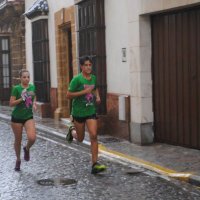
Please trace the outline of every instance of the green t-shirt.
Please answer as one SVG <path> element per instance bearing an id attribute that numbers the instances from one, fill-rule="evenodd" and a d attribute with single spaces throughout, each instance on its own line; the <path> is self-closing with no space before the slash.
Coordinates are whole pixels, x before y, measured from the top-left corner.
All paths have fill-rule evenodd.
<path id="1" fill-rule="evenodd" d="M 92 115 L 96 113 L 96 97 L 95 93 L 96 87 L 96 77 L 95 75 L 91 75 L 91 79 L 89 80 L 88 80 L 83 77 L 82 73 L 81 73 L 74 77 L 70 83 L 68 90 L 71 92 L 78 92 L 83 90 L 87 88 L 88 87 L 93 87 L 92 93 L 91 93 L 73 98 L 72 105 L 72 112 L 71 114 L 75 117 L 84 117 Z"/>
<path id="2" fill-rule="evenodd" d="M 23 101 L 14 107 L 13 111 L 12 112 L 12 116 L 18 119 L 27 119 L 33 116 L 32 105 L 33 105 L 33 101 L 35 97 L 35 86 L 31 84 L 30 83 L 27 89 L 26 87 L 26 94 L 25 92 L 26 97 L 27 97 L 25 101 Z M 17 85 L 12 88 L 11 96 L 15 96 L 16 98 L 16 100 L 20 98 L 21 98 L 21 94 L 24 89 L 21 85 L 21 84 Z"/>

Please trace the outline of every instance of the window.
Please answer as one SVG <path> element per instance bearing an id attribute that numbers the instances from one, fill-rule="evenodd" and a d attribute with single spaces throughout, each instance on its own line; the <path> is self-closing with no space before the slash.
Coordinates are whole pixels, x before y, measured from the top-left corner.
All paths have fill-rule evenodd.
<path id="1" fill-rule="evenodd" d="M 105 38 L 105 32 L 104 11 L 104 0 L 85 0 L 78 3 L 78 10 L 79 28 L 78 32 L 79 40 L 79 57 L 89 56 L 92 58 L 94 66 L 94 73 L 96 74 L 97 78 L 98 86 L 100 93 L 102 101 L 102 103 L 98 110 L 99 115 L 100 114 L 106 114 L 106 96 L 107 90 L 106 85 L 106 65 Z"/>
<path id="2" fill-rule="evenodd" d="M 88 55 L 95 55 L 97 50 L 96 45 L 97 37 L 96 39 L 97 34 L 96 15 L 96 9 L 95 11 L 96 3 L 94 2 L 88 1 L 79 6 L 79 53 L 81 56 Z"/>
<path id="3" fill-rule="evenodd" d="M 10 72 L 11 74 L 10 57 L 9 37 L 0 37 L 0 99 L 3 100 L 8 100 L 10 95 L 11 81 L 11 77 Z"/>
<path id="4" fill-rule="evenodd" d="M 50 100 L 50 80 L 49 53 L 49 49 L 48 28 L 48 20 L 46 19 L 42 19 L 32 23 L 32 39 L 33 55 L 34 75 L 34 83 L 36 87 L 37 95 L 37 100 L 41 102 L 49 102 Z"/>
<path id="5" fill-rule="evenodd" d="M 9 42 L 8 38 L 1 38 L 1 65 L 2 77 L 3 75 L 2 80 L 2 87 L 5 88 L 9 88 L 10 86 L 10 70 L 9 55 L 10 57 L 9 52 L 10 54 L 9 49 Z"/>

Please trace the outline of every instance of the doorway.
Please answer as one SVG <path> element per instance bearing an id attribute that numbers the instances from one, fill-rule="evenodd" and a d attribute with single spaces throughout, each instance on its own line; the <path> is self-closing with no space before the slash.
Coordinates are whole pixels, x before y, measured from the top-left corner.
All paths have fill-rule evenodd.
<path id="1" fill-rule="evenodd" d="M 152 16 L 152 30 L 153 62 L 152 66 L 153 74 L 153 87 L 154 109 L 154 116 L 155 138 L 156 142 L 160 142 L 194 148 L 200 149 L 200 68 L 200 7 L 184 10 L 174 12 L 156 15 Z"/>

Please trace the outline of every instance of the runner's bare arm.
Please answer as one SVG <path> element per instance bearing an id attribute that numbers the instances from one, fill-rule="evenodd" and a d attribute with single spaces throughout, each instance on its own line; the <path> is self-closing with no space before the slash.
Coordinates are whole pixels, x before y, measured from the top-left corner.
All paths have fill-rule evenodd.
<path id="1" fill-rule="evenodd" d="M 90 88 L 87 88 L 81 91 L 76 92 L 72 92 L 68 91 L 67 93 L 67 97 L 68 99 L 72 99 L 76 97 L 84 95 L 92 92 L 93 88 L 89 87 Z"/>
<path id="2" fill-rule="evenodd" d="M 16 97 L 15 96 L 11 96 L 10 98 L 9 105 L 10 106 L 12 107 L 22 102 L 23 100 L 24 99 L 20 98 L 16 100 Z"/>
<path id="3" fill-rule="evenodd" d="M 36 97 L 35 95 L 33 102 L 33 107 L 34 111 L 38 111 L 37 110 Z"/>
<path id="4" fill-rule="evenodd" d="M 101 98 L 100 97 L 98 87 L 96 90 L 96 103 L 99 104 L 101 103 Z"/>

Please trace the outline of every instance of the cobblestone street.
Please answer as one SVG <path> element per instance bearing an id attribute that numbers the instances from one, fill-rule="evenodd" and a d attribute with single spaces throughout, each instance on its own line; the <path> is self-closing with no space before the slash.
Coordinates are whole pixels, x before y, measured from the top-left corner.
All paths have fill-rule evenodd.
<path id="1" fill-rule="evenodd" d="M 111 199 L 139 200 L 148 199 L 156 200 L 161 199 L 165 200 L 176 199 L 185 200 L 200 199 L 200 193 L 198 189 L 190 185 L 183 183 L 172 182 L 161 178 L 155 174 L 148 172 L 131 175 L 125 172 L 130 171 L 130 167 L 107 159 L 102 156 L 100 158 L 102 162 L 106 164 L 109 168 L 105 174 L 95 176 L 90 174 L 90 155 L 88 149 L 77 145 L 66 145 L 38 138 L 35 144 L 31 150 L 31 159 L 28 163 L 22 159 L 21 172 L 14 172 L 15 156 L 13 146 L 14 137 L 8 124 L 0 121 L 1 132 L 0 133 L 0 155 L 1 159 L 0 178 L 0 200 L 31 200 L 35 199 L 40 200 L 79 200 L 83 199 L 92 200 L 100 199 L 104 200 Z M 41 179 L 54 179 L 58 178 L 73 179 L 78 182 L 71 185 L 65 185 L 45 186 L 39 185 L 37 181 Z M 26 141 L 25 133 L 23 139 L 23 145 Z"/>

